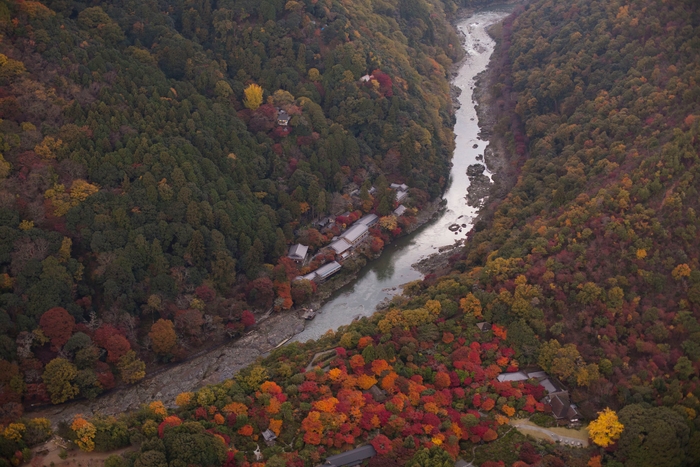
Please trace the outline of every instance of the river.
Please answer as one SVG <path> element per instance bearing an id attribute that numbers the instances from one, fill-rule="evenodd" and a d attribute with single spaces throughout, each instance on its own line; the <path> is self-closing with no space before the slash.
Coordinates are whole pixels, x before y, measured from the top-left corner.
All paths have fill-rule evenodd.
<path id="1" fill-rule="evenodd" d="M 478 12 L 457 24 L 458 28 L 464 35 L 464 47 L 468 55 L 452 84 L 461 89 L 455 125 L 456 145 L 448 188 L 443 197 L 446 201 L 446 208 L 422 227 L 388 246 L 379 258 L 369 263 L 359 274 L 356 280 L 335 292 L 320 310 L 316 318 L 307 325 L 304 331 L 296 336 L 295 340 L 302 342 L 320 337 L 327 331 L 350 323 L 355 317 L 372 315 L 380 302 L 401 292 L 400 285 L 423 278 L 423 274 L 411 266 L 423 258 L 437 252 L 440 247 L 447 246 L 464 237 L 471 227 L 478 210 L 467 205 L 466 195 L 470 182 L 466 174 L 467 166 L 478 162 L 483 163 L 483 154 L 488 141 L 478 140 L 479 129 L 473 96 L 475 79 L 487 66 L 495 44 L 485 31 L 488 26 L 501 20 L 509 13 L 509 9 L 503 8 Z M 459 232 L 451 232 L 448 227 L 453 224 L 464 225 Z"/>

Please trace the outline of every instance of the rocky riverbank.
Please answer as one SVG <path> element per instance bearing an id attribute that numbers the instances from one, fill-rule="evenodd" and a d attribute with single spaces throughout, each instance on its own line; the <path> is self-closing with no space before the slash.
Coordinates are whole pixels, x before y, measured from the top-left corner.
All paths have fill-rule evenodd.
<path id="1" fill-rule="evenodd" d="M 181 392 L 190 391 L 209 384 L 219 383 L 234 376 L 238 371 L 273 349 L 278 345 L 304 329 L 304 322 L 292 312 L 271 315 L 258 323 L 255 328 L 239 339 L 207 353 L 169 368 L 132 386 L 115 389 L 92 401 L 76 401 L 42 409 L 29 413 L 33 417 L 47 417 L 55 427 L 61 420 L 70 421 L 75 414 L 91 415 L 95 414 L 114 415 L 127 411 L 138 409 L 142 404 L 161 399 L 166 405 L 172 405 L 176 396 Z"/>

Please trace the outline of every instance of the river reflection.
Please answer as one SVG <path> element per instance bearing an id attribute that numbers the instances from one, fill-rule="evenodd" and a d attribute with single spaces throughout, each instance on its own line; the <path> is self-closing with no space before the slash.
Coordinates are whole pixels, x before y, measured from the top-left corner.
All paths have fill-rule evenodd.
<path id="1" fill-rule="evenodd" d="M 465 236 L 471 227 L 478 210 L 468 206 L 465 198 L 469 184 L 466 172 L 468 166 L 477 162 L 488 142 L 477 139 L 479 129 L 472 94 L 475 76 L 486 68 L 493 49 L 494 43 L 485 31 L 486 27 L 501 20 L 509 13 L 507 8 L 479 12 L 459 23 L 458 28 L 465 36 L 464 46 L 469 55 L 453 83 L 463 91 L 459 99 L 461 108 L 457 110 L 455 127 L 456 145 L 449 185 L 443 197 L 447 201 L 446 208 L 437 216 L 416 231 L 387 247 L 381 256 L 361 270 L 357 279 L 350 284 L 338 290 L 322 308 L 318 316 L 293 340 L 304 341 L 317 338 L 327 331 L 349 323 L 358 316 L 368 316 L 374 313 L 377 303 L 402 291 L 399 286 L 414 280 L 420 279 L 424 276 L 411 266 L 424 257 L 436 252 L 440 247 L 448 245 Z M 456 235 L 447 228 L 454 223 L 467 225 Z"/>

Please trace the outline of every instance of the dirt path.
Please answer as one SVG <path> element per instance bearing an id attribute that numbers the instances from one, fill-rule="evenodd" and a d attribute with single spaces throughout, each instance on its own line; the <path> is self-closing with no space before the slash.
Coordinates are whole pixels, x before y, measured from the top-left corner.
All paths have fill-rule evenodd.
<path id="1" fill-rule="evenodd" d="M 109 452 L 83 452 L 77 449 L 67 452 L 67 457 L 63 460 L 60 455 L 63 449 L 63 445 L 56 436 L 45 443 L 33 449 L 34 456 L 28 465 L 35 467 L 45 466 L 66 467 L 99 467 L 103 466 L 106 459 L 112 455 L 119 455 L 133 449 L 132 447 L 125 448 Z"/>
<path id="2" fill-rule="evenodd" d="M 521 433 L 532 436 L 537 439 L 547 440 L 553 442 L 557 442 L 574 447 L 588 447 L 588 431 L 584 428 L 576 430 L 559 427 L 547 428 L 540 427 L 536 425 L 528 420 L 519 419 L 517 420 L 511 420 L 510 424 L 517 428 Z"/>

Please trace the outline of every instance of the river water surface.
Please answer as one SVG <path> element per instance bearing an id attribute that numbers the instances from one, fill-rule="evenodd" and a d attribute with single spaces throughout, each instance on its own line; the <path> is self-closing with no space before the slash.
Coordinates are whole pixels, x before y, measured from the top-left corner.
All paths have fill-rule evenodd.
<path id="1" fill-rule="evenodd" d="M 468 55 L 453 82 L 462 92 L 459 98 L 460 107 L 457 111 L 455 128 L 456 146 L 448 189 L 443 196 L 447 203 L 446 208 L 421 228 L 389 245 L 378 259 L 371 262 L 360 272 L 356 280 L 337 291 L 321 309 L 319 315 L 294 339 L 301 342 L 319 337 L 327 331 L 349 323 L 356 317 L 372 315 L 380 302 L 400 292 L 400 285 L 423 278 L 423 274 L 411 266 L 425 257 L 437 252 L 440 247 L 447 246 L 464 237 L 472 226 L 477 210 L 467 205 L 466 194 L 470 183 L 465 171 L 469 165 L 479 162 L 477 157 L 483 154 L 488 141 L 478 140 L 479 127 L 473 97 L 473 90 L 476 76 L 486 69 L 495 44 L 485 31 L 488 26 L 499 21 L 510 13 L 506 8 L 478 12 L 457 24 L 464 37 L 464 48 Z M 451 232 L 448 228 L 451 224 L 466 225 L 459 232 Z"/>

